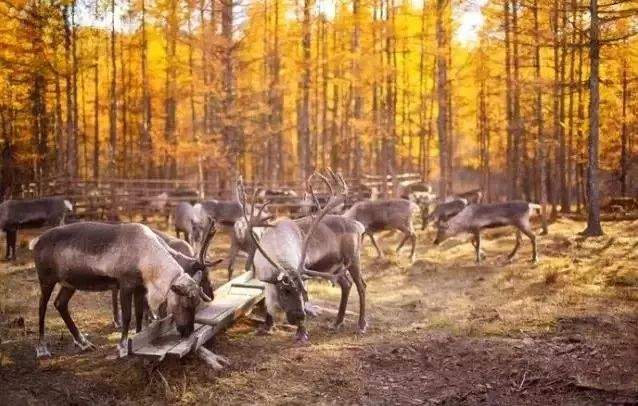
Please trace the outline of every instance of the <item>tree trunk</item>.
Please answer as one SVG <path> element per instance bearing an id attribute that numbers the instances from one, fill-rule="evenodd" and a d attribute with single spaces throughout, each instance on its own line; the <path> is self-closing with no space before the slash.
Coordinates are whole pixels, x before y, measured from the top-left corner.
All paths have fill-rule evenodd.
<path id="1" fill-rule="evenodd" d="M 543 235 L 548 233 L 547 215 L 546 178 L 546 149 L 544 134 L 543 102 L 542 97 L 543 91 L 541 71 L 541 54 L 540 50 L 541 46 L 540 41 L 541 36 L 539 27 L 538 8 L 538 0 L 534 0 L 533 8 L 534 20 L 534 63 L 535 97 L 536 101 L 535 110 L 537 129 L 536 152 L 538 181 L 537 183 L 539 202 L 542 208 L 541 211 L 542 231 Z"/>
<path id="2" fill-rule="evenodd" d="M 449 166 L 448 161 L 448 137 L 447 133 L 448 127 L 447 123 L 448 115 L 448 102 L 447 55 L 446 57 L 448 37 L 447 28 L 448 7 L 450 6 L 449 0 L 437 0 L 436 20 L 437 62 L 437 74 L 436 78 L 437 86 L 438 114 L 437 123 L 437 127 L 439 146 L 439 163 L 440 169 L 439 196 L 443 198 L 447 196 L 448 192 L 447 188 L 448 184 L 448 170 Z"/>
<path id="3" fill-rule="evenodd" d="M 141 46 L 142 50 L 141 72 L 142 78 L 142 130 L 140 148 L 142 151 L 142 159 L 144 163 L 144 176 L 151 179 L 153 170 L 153 151 L 151 136 L 151 96 L 148 83 L 148 41 L 146 31 L 146 0 L 142 0 L 142 19 L 141 23 L 142 35 L 142 42 Z"/>
<path id="4" fill-rule="evenodd" d="M 598 0 L 591 0 L 590 5 L 590 14 L 591 18 L 590 27 L 590 42 L 589 46 L 590 66 L 590 79 L 589 83 L 590 91 L 589 114 L 589 124 L 590 130 L 589 134 L 588 147 L 587 185 L 588 205 L 588 218 L 587 227 L 584 231 L 584 234 L 590 236 L 598 236 L 603 234 L 600 219 L 599 182 L 598 178 L 599 132 L 599 108 L 600 104 L 599 83 L 600 47 L 600 31 L 598 11 Z"/>
<path id="5" fill-rule="evenodd" d="M 304 181 L 309 175 L 311 158 L 310 155 L 310 115 L 309 96 L 310 91 L 311 37 L 311 0 L 304 0 L 303 7 L 302 36 L 302 73 L 299 81 L 300 95 L 298 115 L 298 149 L 299 171 L 298 177 L 300 181 Z"/>
<path id="6" fill-rule="evenodd" d="M 116 164 L 117 142 L 117 118 L 116 83 L 117 79 L 116 56 L 116 42 L 115 19 L 115 0 L 111 0 L 111 32 L 110 45 L 111 79 L 110 87 L 109 128 L 109 147 L 108 156 L 109 176 L 116 177 Z M 116 188 L 112 185 L 111 194 L 111 208 L 110 219 L 115 221 L 118 217 L 118 211 L 117 192 Z"/>
<path id="7" fill-rule="evenodd" d="M 621 75 L 622 87 L 622 106 L 621 139 L 620 177 L 621 196 L 628 196 L 628 187 L 629 181 L 628 177 L 629 149 L 629 139 L 627 121 L 628 120 L 627 113 L 628 98 L 629 94 L 628 87 L 628 69 L 629 69 L 627 56 L 624 54 L 622 62 L 622 71 Z"/>

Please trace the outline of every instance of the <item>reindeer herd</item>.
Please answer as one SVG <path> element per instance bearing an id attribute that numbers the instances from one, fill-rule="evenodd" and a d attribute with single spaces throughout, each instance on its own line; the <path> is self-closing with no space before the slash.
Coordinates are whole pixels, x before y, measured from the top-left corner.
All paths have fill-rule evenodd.
<path id="1" fill-rule="evenodd" d="M 16 259 L 17 230 L 45 226 L 55 226 L 29 242 L 40 286 L 39 319 L 39 334 L 36 357 L 50 356 L 45 337 L 45 318 L 47 306 L 55 286 L 60 285 L 54 304 L 78 347 L 84 350 L 94 347 L 79 330 L 70 315 L 68 305 L 76 291 L 111 291 L 113 296 L 113 319 L 122 330 L 117 354 L 128 355 L 127 339 L 134 307 L 136 331 L 140 331 L 148 318 L 171 315 L 181 336 L 188 337 L 194 330 L 195 314 L 199 306 L 214 299 L 208 270 L 223 260 L 208 260 L 208 251 L 219 226 L 225 226 L 230 232 L 231 245 L 227 269 L 231 280 L 236 258 L 241 251 L 247 255 L 246 270 L 254 270 L 257 278 L 266 283 L 265 294 L 266 318 L 258 333 L 269 334 L 278 313 L 284 313 L 288 323 L 297 327 L 295 341 L 305 342 L 309 339 L 306 323 L 307 315 L 312 314 L 307 287 L 308 279 L 319 278 L 327 280 L 341 289 L 341 297 L 334 325 L 338 329 L 343 323 L 350 292 L 353 283 L 359 297 L 357 333 L 366 332 L 366 287 L 361 262 L 363 238 L 367 235 L 380 258 L 384 255 L 373 234 L 386 230 L 399 231 L 404 235 L 396 249 L 397 254 L 406 243 L 410 242 L 410 260 L 414 261 L 417 237 L 413 225 L 413 215 L 420 211 L 423 229 L 433 222 L 437 230 L 435 244 L 461 233 L 470 233 L 478 262 L 482 261 L 480 230 L 513 225 L 517 230 L 516 246 L 509 257 L 515 256 L 523 233 L 532 241 L 533 261 L 537 260 L 536 239 L 531 229 L 530 218 L 541 206 L 521 201 L 483 204 L 480 189 L 442 200 L 431 213 L 428 208 L 435 201 L 430 188 L 416 188 L 400 198 L 351 201 L 345 179 L 328 169 L 325 173 L 316 172 L 306 180 L 304 201 L 312 208 L 307 215 L 295 219 L 286 217 L 275 218 L 269 211 L 268 193 L 256 188 L 249 197 L 241 178 L 237 180 L 235 199 L 230 201 L 210 200 L 193 205 L 180 202 L 173 213 L 176 238 L 140 223 L 79 222 L 64 224 L 73 207 L 69 201 L 62 198 L 6 201 L 0 204 L 0 227 L 6 234 L 6 260 Z M 287 192 L 286 196 L 302 200 L 295 194 Z M 316 193 L 319 185 L 325 190 L 323 194 Z"/>

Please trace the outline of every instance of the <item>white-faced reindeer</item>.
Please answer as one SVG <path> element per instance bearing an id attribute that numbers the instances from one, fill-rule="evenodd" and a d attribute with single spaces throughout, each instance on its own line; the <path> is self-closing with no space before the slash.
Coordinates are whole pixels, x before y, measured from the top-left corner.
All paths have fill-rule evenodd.
<path id="1" fill-rule="evenodd" d="M 41 198 L 43 199 L 21 200 L 9 200 L 5 201 L 0 204 L 0 229 L 6 233 L 6 259 L 16 259 L 16 249 L 17 233 L 18 229 L 37 228 L 44 226 L 55 226 L 64 224 L 65 217 L 74 209 L 69 201 L 62 198 Z"/>
<path id="2" fill-rule="evenodd" d="M 380 200 L 366 200 L 355 203 L 353 206 L 346 210 L 343 216 L 360 222 L 365 228 L 365 235 L 369 236 L 376 250 L 379 257 L 383 257 L 382 251 L 379 248 L 373 234 L 380 231 L 387 230 L 399 230 L 405 235 L 396 249 L 397 254 L 405 243 L 410 239 L 411 245 L 410 261 L 414 261 L 416 242 L 416 235 L 414 231 L 412 219 L 412 212 L 420 209 L 414 202 L 403 199 L 382 199 Z"/>
<path id="3" fill-rule="evenodd" d="M 456 215 L 447 221 L 442 221 L 438 223 L 437 235 L 434 244 L 438 245 L 446 239 L 460 233 L 470 233 L 474 236 L 472 243 L 475 248 L 477 264 L 481 261 L 480 253 L 481 249 L 480 230 L 494 228 L 505 226 L 514 226 L 517 230 L 515 247 L 508 256 L 509 260 L 516 254 L 521 242 L 521 233 L 525 234 L 530 240 L 533 248 L 532 261 L 537 262 L 537 249 L 536 238 L 531 228 L 530 219 L 533 212 L 540 209 L 541 205 L 520 201 L 511 201 L 511 202 L 488 204 L 472 204 L 467 206 Z"/>
<path id="4" fill-rule="evenodd" d="M 168 249 L 166 244 L 147 226 L 135 223 L 117 224 L 82 222 L 54 228 L 48 231 L 30 243 L 40 284 L 41 293 L 39 308 L 39 341 L 35 353 L 39 357 L 50 355 L 45 342 L 45 316 L 48 302 L 55 285 L 60 284 L 60 289 L 54 303 L 74 339 L 74 343 L 84 350 L 95 347 L 80 332 L 69 314 L 68 304 L 76 290 L 103 291 L 119 288 L 122 308 L 122 321 L 121 338 L 118 348 L 120 356 L 128 355 L 127 340 L 131 317 L 132 302 L 135 301 L 137 330 L 140 331 L 145 297 L 152 313 L 157 315 L 161 304 L 166 303 L 168 313 L 172 315 L 178 330 L 183 337 L 190 335 L 194 329 L 195 311 L 202 300 L 207 301 L 212 299 L 199 287 L 203 272 L 197 271 L 191 278 Z"/>
<path id="5" fill-rule="evenodd" d="M 321 177 L 331 191 L 331 198 L 315 215 L 294 221 L 287 218 L 282 218 L 266 229 L 260 239 L 250 232 L 256 247 L 255 264 L 257 277 L 266 283 L 266 299 L 267 315 L 263 331 L 268 332 L 273 325 L 275 313 L 279 310 L 284 312 L 289 323 L 297 325 L 296 341 L 308 341 L 308 335 L 304 324 L 306 313 L 305 307 L 308 297 L 303 279 L 314 277 L 324 278 L 340 285 L 342 293 L 338 313 L 334 324 L 336 328 L 342 324 L 352 283 L 348 278 L 349 274 L 358 291 L 360 305 L 358 330 L 361 334 L 366 330 L 365 305 L 365 284 L 361 276 L 360 263 L 360 254 L 361 240 L 364 228 L 359 222 L 341 216 L 328 214 L 343 203 L 348 190 L 342 178 L 332 175 L 340 190 L 337 195 L 326 177 Z M 240 182 L 238 188 L 245 203 L 245 194 Z M 312 187 L 309 180 L 308 187 L 313 197 Z M 251 220 L 246 216 L 246 224 L 252 224 Z M 254 209 L 250 211 L 253 218 Z"/>

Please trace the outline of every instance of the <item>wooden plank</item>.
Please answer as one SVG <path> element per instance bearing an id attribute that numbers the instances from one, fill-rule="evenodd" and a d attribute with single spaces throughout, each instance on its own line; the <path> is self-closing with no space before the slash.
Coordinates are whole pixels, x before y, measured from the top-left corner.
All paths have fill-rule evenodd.
<path id="1" fill-rule="evenodd" d="M 148 345 L 150 343 L 162 335 L 172 330 L 176 331 L 172 316 L 167 316 L 169 317 L 155 321 L 138 333 L 129 338 L 128 345 L 129 353 L 136 353 L 138 349 Z"/>
<path id="2" fill-rule="evenodd" d="M 176 329 L 171 317 L 156 321 L 142 331 L 129 339 L 129 353 L 154 359 L 159 361 L 167 357 L 181 358 L 190 352 L 198 350 L 202 345 L 231 324 L 238 318 L 245 314 L 250 308 L 263 299 L 264 283 L 253 278 L 253 272 L 246 272 L 226 283 L 215 290 L 215 300 L 210 304 L 199 310 L 195 317 L 196 324 L 194 333 L 186 339 L 182 339 Z"/>
<path id="3" fill-rule="evenodd" d="M 176 346 L 180 341 L 181 337 L 177 330 L 173 330 L 158 337 L 148 344 L 138 348 L 135 350 L 134 354 L 138 356 L 143 356 L 149 358 L 153 358 L 159 362 L 165 358 L 168 351 Z"/>
<path id="4" fill-rule="evenodd" d="M 215 333 L 214 327 L 208 325 L 196 324 L 194 333 L 186 339 L 182 340 L 167 352 L 167 357 L 179 358 L 183 357 L 192 351 L 196 350 L 213 337 Z"/>

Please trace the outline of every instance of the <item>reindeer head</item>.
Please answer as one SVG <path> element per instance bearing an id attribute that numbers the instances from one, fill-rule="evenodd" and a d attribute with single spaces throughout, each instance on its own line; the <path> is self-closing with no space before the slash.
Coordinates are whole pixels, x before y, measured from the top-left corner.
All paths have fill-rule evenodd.
<path id="1" fill-rule="evenodd" d="M 253 204 L 251 208 L 250 219 L 248 215 L 248 205 L 246 201 L 246 195 L 241 177 L 237 183 L 237 195 L 243 208 L 244 218 L 248 227 L 248 233 L 252 239 L 257 249 L 273 268 L 272 276 L 268 279 L 263 281 L 274 285 L 277 293 L 279 303 L 283 309 L 289 322 L 293 324 L 301 325 L 305 319 L 305 303 L 308 299 L 308 294 L 304 284 L 304 278 L 316 276 L 332 279 L 329 275 L 322 274 L 306 269 L 305 264 L 310 237 L 323 217 L 337 207 L 342 204 L 347 196 L 347 187 L 342 177 L 334 174 L 331 170 L 327 172 L 331 180 L 319 173 L 315 173 L 309 177 L 306 183 L 308 194 L 316 205 L 318 210 L 303 240 L 300 253 L 297 253 L 300 259 L 296 269 L 283 266 L 271 256 L 263 247 L 251 227 L 255 220 Z M 311 181 L 315 176 L 320 178 L 328 188 L 331 197 L 324 207 L 320 205 L 317 197 L 314 192 Z M 335 194 L 333 184 L 340 188 L 339 195 Z M 260 211 L 266 206 L 270 202 L 265 202 Z M 256 196 L 256 191 L 253 195 L 253 203 Z"/>
<path id="2" fill-rule="evenodd" d="M 438 245 L 447 239 L 457 234 L 451 226 L 448 221 L 439 221 L 437 224 L 437 232 L 436 237 L 433 243 L 436 245 Z"/>
<path id="3" fill-rule="evenodd" d="M 172 314 L 177 328 L 182 338 L 189 336 L 194 331 L 195 313 L 202 300 L 209 303 L 212 299 L 205 293 L 200 285 L 202 278 L 202 272 L 198 272 L 192 277 L 185 273 L 180 274 L 173 282 L 170 287 L 170 291 L 167 298 L 167 307 L 168 313 Z"/>

